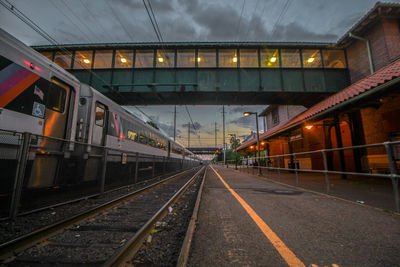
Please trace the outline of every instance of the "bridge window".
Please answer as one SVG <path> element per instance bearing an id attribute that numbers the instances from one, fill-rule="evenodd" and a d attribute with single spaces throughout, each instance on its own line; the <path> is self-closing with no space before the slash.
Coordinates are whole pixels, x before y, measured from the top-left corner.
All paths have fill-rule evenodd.
<path id="1" fill-rule="evenodd" d="M 112 64 L 112 60 L 113 52 L 112 50 L 96 50 L 95 53 L 94 64 L 93 68 L 97 69 L 100 68 L 111 68 Z"/>
<path id="2" fill-rule="evenodd" d="M 117 68 L 132 68 L 133 66 L 133 51 L 131 50 L 116 50 L 115 56 L 115 60 L 114 67 Z"/>
<path id="3" fill-rule="evenodd" d="M 279 67 L 279 50 L 277 49 L 262 49 L 261 52 L 261 67 L 270 67 L 274 68 L 275 67 Z"/>
<path id="4" fill-rule="evenodd" d="M 153 68 L 154 64 L 153 66 L 154 60 L 153 62 L 154 55 L 154 51 L 152 50 L 136 50 L 135 63 L 135 68 Z"/>
<path id="5" fill-rule="evenodd" d="M 321 68 L 322 66 L 321 56 L 320 51 L 319 49 L 305 49 L 303 50 L 302 51 L 303 67 L 306 68 Z"/>
<path id="6" fill-rule="evenodd" d="M 344 52 L 343 50 L 323 50 L 324 67 L 327 68 L 346 68 L 346 62 Z"/>
<path id="7" fill-rule="evenodd" d="M 53 52 L 40 52 L 40 54 L 44 56 L 50 60 L 51 62 L 53 59 Z"/>
<path id="8" fill-rule="evenodd" d="M 247 67 L 252 68 L 257 67 L 259 66 L 258 61 L 258 56 L 257 49 L 240 49 L 240 67 L 244 67 L 245 68 Z"/>
<path id="9" fill-rule="evenodd" d="M 281 51 L 282 67 L 287 68 L 301 68 L 300 53 L 299 49 L 282 49 Z"/>
<path id="10" fill-rule="evenodd" d="M 157 55 L 156 66 L 159 67 L 163 67 L 170 68 L 174 67 L 174 60 L 175 54 L 174 50 L 157 50 Z"/>
<path id="11" fill-rule="evenodd" d="M 177 67 L 181 67 L 185 68 L 189 67 L 190 68 L 194 68 L 195 66 L 195 50 L 193 49 L 187 49 L 183 50 L 178 50 L 177 53 Z"/>
<path id="12" fill-rule="evenodd" d="M 228 68 L 237 67 L 238 58 L 236 49 L 220 49 L 219 52 L 219 67 L 226 67 Z"/>
<path id="13" fill-rule="evenodd" d="M 93 51 L 89 50 L 85 51 L 75 51 L 74 63 L 73 68 L 76 69 L 84 69 L 89 68 L 90 70 L 92 63 Z"/>
<path id="14" fill-rule="evenodd" d="M 71 53 L 61 52 L 56 52 L 54 58 L 54 62 L 61 67 L 65 69 L 70 69 L 71 67 Z"/>
<path id="15" fill-rule="evenodd" d="M 198 52 L 198 57 L 197 59 L 198 67 L 206 67 L 215 68 L 216 66 L 216 50 L 214 49 L 199 49 Z"/>

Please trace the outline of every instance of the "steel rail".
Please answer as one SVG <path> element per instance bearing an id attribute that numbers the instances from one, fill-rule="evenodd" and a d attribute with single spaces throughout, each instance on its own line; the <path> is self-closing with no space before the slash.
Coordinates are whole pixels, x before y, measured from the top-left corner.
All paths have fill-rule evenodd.
<path id="1" fill-rule="evenodd" d="M 160 177 L 164 175 L 160 175 L 151 179 L 132 184 L 130 184 L 119 187 L 104 191 L 103 193 L 97 193 L 73 199 L 63 202 L 34 209 L 25 211 L 17 214 L 17 217 L 24 216 L 34 213 L 40 212 L 46 210 L 62 206 L 74 203 L 93 198 L 109 193 L 110 193 L 137 185 L 140 185 L 144 183 L 151 182 L 154 180 L 160 179 Z M 172 175 L 183 174 L 193 169 L 189 169 L 178 173 L 176 172 L 171 173 L 164 176 Z M 0 221 L 5 220 L 9 220 L 9 218 L 0 218 Z M 169 177 L 165 178 L 168 179 Z"/>
<path id="2" fill-rule="evenodd" d="M 195 180 L 205 167 L 202 167 L 183 187 L 170 198 L 170 200 L 161 207 L 158 212 L 139 229 L 131 239 L 126 242 L 124 246 L 119 249 L 113 256 L 111 256 L 109 260 L 102 265 L 105 266 L 123 266 L 125 262 L 129 261 L 138 251 L 142 245 L 143 240 L 147 237 L 148 233 L 154 228 L 154 224 L 161 218 L 164 216 L 168 209 L 168 207 L 180 197 Z"/>
<path id="3" fill-rule="evenodd" d="M 62 231 L 66 228 L 74 224 L 94 216 L 98 214 L 107 209 L 111 208 L 120 204 L 154 187 L 183 174 L 191 170 L 187 170 L 187 171 L 173 175 L 161 181 L 152 184 L 148 186 L 143 188 L 127 194 L 88 210 L 72 216 L 61 221 L 55 223 L 36 230 L 32 232 L 1 244 L 0 245 L 0 260 L 4 261 L 14 256 L 15 254 L 24 250 L 43 240 L 45 240 L 58 233 Z"/>

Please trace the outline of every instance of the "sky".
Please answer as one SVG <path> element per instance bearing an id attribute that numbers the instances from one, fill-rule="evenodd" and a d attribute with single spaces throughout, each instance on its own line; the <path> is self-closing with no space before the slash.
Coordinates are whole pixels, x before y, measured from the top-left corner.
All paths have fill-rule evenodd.
<path id="1" fill-rule="evenodd" d="M 207 0 L 149 0 L 156 18 L 164 41 L 218 41 L 317 42 L 335 42 L 342 36 L 365 14 L 373 7 L 376 1 L 372 0 Z M 3 3 L 10 3 L 27 16 L 60 44 L 86 43 L 158 42 L 157 38 L 146 11 L 142 0 L 30 0 L 0 0 Z M 218 145 L 222 144 L 222 106 L 186 106 L 197 130 L 192 129 L 190 146 L 201 146 L 214 145 L 215 122 L 217 122 L 218 138 Z M 267 106 L 226 106 L 226 135 L 234 133 L 241 138 L 255 130 L 255 118 L 243 117 L 243 111 L 255 111 L 260 112 Z M 0 23 L 1 27 L 28 45 L 43 45 L 49 43 L 21 21 L 4 7 L 0 5 Z M 126 107 L 146 121 L 150 118 L 169 136 L 173 137 L 173 116 L 174 106 L 139 106 L 140 111 L 134 107 Z M 186 146 L 188 142 L 188 123 L 190 119 L 185 106 L 177 106 L 177 140 Z M 264 128 L 260 119 L 260 130 Z M 389 2 L 400 2 L 399 0 L 393 0 Z"/>

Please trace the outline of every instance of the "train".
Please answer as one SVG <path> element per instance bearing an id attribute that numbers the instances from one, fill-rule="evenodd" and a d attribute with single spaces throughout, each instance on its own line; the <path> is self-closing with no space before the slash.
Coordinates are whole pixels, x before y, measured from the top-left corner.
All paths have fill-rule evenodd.
<path id="1" fill-rule="evenodd" d="M 81 82 L 74 76 L 65 70 L 6 32 L 0 28 L 0 132 L 31 133 L 31 145 L 44 153 L 29 153 L 30 164 L 28 177 L 24 183 L 26 187 L 31 188 L 50 187 L 56 184 L 57 174 L 60 170 L 61 159 L 74 158 L 76 163 L 83 170 L 82 181 L 88 181 L 95 180 L 102 163 L 98 158 L 89 156 L 98 154 L 106 148 L 113 151 L 121 151 L 121 154 L 137 153 L 178 160 L 186 160 L 199 162 L 198 158 L 183 146 L 140 119 L 90 86 Z M 8 167 L 15 163 L 15 158 L 9 158 L 7 152 L 15 140 L 0 137 L 1 150 L 0 157 L 0 164 L 5 172 Z M 108 160 L 119 161 L 118 157 L 112 157 Z M 12 187 L 10 178 L 6 187 Z"/>

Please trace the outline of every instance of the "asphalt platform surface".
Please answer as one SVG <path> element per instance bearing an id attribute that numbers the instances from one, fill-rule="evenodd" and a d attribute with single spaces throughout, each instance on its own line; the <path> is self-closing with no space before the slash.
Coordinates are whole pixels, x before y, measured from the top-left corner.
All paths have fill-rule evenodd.
<path id="1" fill-rule="evenodd" d="M 332 197 L 278 184 L 243 173 L 214 165 L 213 167 L 219 174 L 221 178 L 210 168 L 207 174 L 200 206 L 197 228 L 193 240 L 188 266 L 333 266 L 400 266 L 400 215 Z"/>

